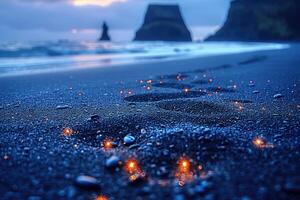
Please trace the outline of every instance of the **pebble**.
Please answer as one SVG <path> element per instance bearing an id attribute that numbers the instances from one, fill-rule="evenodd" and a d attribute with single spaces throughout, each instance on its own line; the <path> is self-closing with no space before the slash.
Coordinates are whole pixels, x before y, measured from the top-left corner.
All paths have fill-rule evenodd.
<path id="1" fill-rule="evenodd" d="M 120 158 L 117 156 L 112 156 L 106 160 L 105 166 L 110 169 L 114 169 L 119 166 L 120 162 Z"/>
<path id="2" fill-rule="evenodd" d="M 203 133 L 207 133 L 205 134 L 211 133 L 211 129 L 207 128 L 206 127 L 203 131 Z"/>
<path id="3" fill-rule="evenodd" d="M 145 129 L 141 129 L 141 133 L 144 134 L 146 134 L 146 130 Z"/>
<path id="4" fill-rule="evenodd" d="M 136 106 L 136 103 L 131 102 L 131 103 L 128 104 L 128 105 L 133 107 Z"/>
<path id="5" fill-rule="evenodd" d="M 95 114 L 96 115 L 91 115 L 89 119 L 92 121 L 98 121 L 100 118 L 100 116 Z"/>
<path id="6" fill-rule="evenodd" d="M 24 150 L 27 154 L 30 150 L 30 148 L 28 147 L 24 147 Z"/>
<path id="7" fill-rule="evenodd" d="M 32 132 L 31 132 L 27 134 L 29 135 L 27 136 L 32 136 L 36 134 Z"/>
<path id="8" fill-rule="evenodd" d="M 81 175 L 76 178 L 75 183 L 78 187 L 80 187 L 84 189 L 91 190 L 96 190 L 100 188 L 99 183 L 97 179 L 91 176 Z"/>
<path id="9" fill-rule="evenodd" d="M 131 135 L 126 135 L 123 140 L 125 145 L 129 146 L 130 145 L 134 144 L 135 140 L 135 137 Z"/>
<path id="10" fill-rule="evenodd" d="M 72 108 L 68 105 L 60 105 L 56 106 L 56 109 L 62 110 L 63 109 L 67 109 Z"/>
<path id="11" fill-rule="evenodd" d="M 100 134 L 96 136 L 96 140 L 102 142 L 104 137 L 102 134 Z"/>
<path id="12" fill-rule="evenodd" d="M 277 99 L 285 97 L 281 94 L 279 92 L 278 94 L 276 94 L 272 97 L 276 99 Z"/>
<path id="13" fill-rule="evenodd" d="M 138 144 L 134 144 L 132 145 L 131 146 L 130 144 L 129 149 L 135 149 L 140 147 L 140 145 Z"/>

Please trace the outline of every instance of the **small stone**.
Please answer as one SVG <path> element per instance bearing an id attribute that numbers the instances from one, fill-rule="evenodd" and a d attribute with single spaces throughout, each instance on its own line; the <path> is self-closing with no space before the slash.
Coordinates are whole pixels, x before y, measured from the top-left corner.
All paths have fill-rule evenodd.
<path id="1" fill-rule="evenodd" d="M 207 133 L 205 134 L 211 133 L 211 129 L 207 128 L 206 127 L 203 131 L 203 133 Z"/>
<path id="2" fill-rule="evenodd" d="M 276 94 L 272 97 L 276 99 L 277 99 L 285 97 L 281 94 L 279 92 L 278 94 Z"/>
<path id="3" fill-rule="evenodd" d="M 99 183 L 97 179 L 91 176 L 81 175 L 77 177 L 75 181 L 76 186 L 80 187 L 84 189 L 91 190 L 95 190 L 100 189 Z"/>
<path id="4" fill-rule="evenodd" d="M 132 103 L 132 102 L 127 105 L 134 107 L 136 106 L 136 103 Z"/>
<path id="5" fill-rule="evenodd" d="M 130 145 L 134 144 L 135 141 L 135 137 L 131 135 L 126 135 L 128 136 L 125 136 L 123 140 L 125 145 L 129 146 Z"/>
<path id="6" fill-rule="evenodd" d="M 96 136 L 96 140 L 102 142 L 104 137 L 102 134 L 100 134 Z"/>
<path id="7" fill-rule="evenodd" d="M 56 106 L 56 109 L 61 110 L 66 109 L 68 109 L 72 108 L 68 105 L 60 105 Z"/>
<path id="8" fill-rule="evenodd" d="M 24 150 L 27 154 L 30 150 L 30 148 L 28 147 L 24 147 Z"/>
<path id="9" fill-rule="evenodd" d="M 146 130 L 145 129 L 141 129 L 141 133 L 144 134 L 146 134 Z"/>
<path id="10" fill-rule="evenodd" d="M 105 166 L 110 169 L 114 169 L 119 166 L 120 162 L 120 158 L 117 156 L 112 156 L 106 160 Z"/>
<path id="11" fill-rule="evenodd" d="M 225 150 L 227 148 L 225 146 L 221 145 L 222 146 L 217 146 L 217 149 L 220 150 Z"/>
<path id="12" fill-rule="evenodd" d="M 91 115 L 90 118 L 91 121 L 98 121 L 100 118 L 100 116 L 95 114 L 96 115 Z"/>
<path id="13" fill-rule="evenodd" d="M 140 147 L 140 145 L 138 144 L 134 144 L 132 145 L 131 146 L 130 144 L 129 149 L 135 149 Z"/>

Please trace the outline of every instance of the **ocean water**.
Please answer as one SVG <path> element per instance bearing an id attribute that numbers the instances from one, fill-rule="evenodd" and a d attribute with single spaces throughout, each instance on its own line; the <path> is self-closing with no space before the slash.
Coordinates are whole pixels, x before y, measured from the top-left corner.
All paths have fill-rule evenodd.
<path id="1" fill-rule="evenodd" d="M 256 51 L 275 50 L 289 48 L 288 44 L 264 43 L 249 43 L 225 42 L 182 43 L 160 42 L 136 42 L 124 43 L 98 42 L 58 41 L 56 42 L 42 42 L 20 43 L 16 42 L 0 44 L 0 77 L 11 76 L 16 76 L 40 73 L 45 73 L 69 70 L 74 70 L 87 68 L 104 67 L 110 67 L 121 64 L 127 64 L 145 62 L 153 62 L 163 60 L 168 60 L 217 55 L 233 54 Z"/>

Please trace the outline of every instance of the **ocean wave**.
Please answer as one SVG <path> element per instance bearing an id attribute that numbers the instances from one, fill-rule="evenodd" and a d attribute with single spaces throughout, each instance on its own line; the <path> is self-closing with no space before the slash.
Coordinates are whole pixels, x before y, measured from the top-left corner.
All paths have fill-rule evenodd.
<path id="1" fill-rule="evenodd" d="M 89 68 L 110 66 L 118 64 L 127 64 L 153 61 L 170 60 L 195 57 L 200 57 L 241 53 L 257 51 L 274 50 L 287 48 L 290 46 L 285 44 L 261 43 L 216 42 L 194 43 L 149 42 L 115 43 L 106 42 L 104 43 L 96 42 L 83 42 L 60 41 L 56 42 L 22 43 L 9 43 L 0 45 L 0 77 L 6 76 L 30 74 Z"/>
<path id="2" fill-rule="evenodd" d="M 52 57 L 56 56 L 77 55 L 89 55 L 106 54 L 129 53 L 138 53 L 147 52 L 143 48 L 135 47 L 127 45 L 115 43 L 105 43 L 83 42 L 59 41 L 57 42 L 49 42 L 27 43 L 12 43 L 4 44 L 0 45 L 0 58 L 11 58 L 16 57 L 14 58 L 25 57 L 47 57 L 45 56 Z"/>

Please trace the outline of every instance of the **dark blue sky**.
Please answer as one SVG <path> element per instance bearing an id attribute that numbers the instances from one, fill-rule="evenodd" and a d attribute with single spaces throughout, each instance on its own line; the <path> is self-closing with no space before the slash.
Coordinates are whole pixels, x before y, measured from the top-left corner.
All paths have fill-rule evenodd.
<path id="1" fill-rule="evenodd" d="M 146 8 L 149 3 L 177 3 L 181 5 L 182 12 L 187 24 L 190 28 L 195 39 L 200 39 L 210 33 L 215 31 L 224 21 L 229 7 L 230 0 L 136 0 L 0 0 L 0 41 L 21 40 L 37 40 L 68 39 L 85 39 L 92 40 L 97 39 L 100 25 L 103 20 L 107 21 L 111 29 L 111 34 L 113 39 L 118 41 L 131 40 L 135 31 L 141 25 Z"/>

